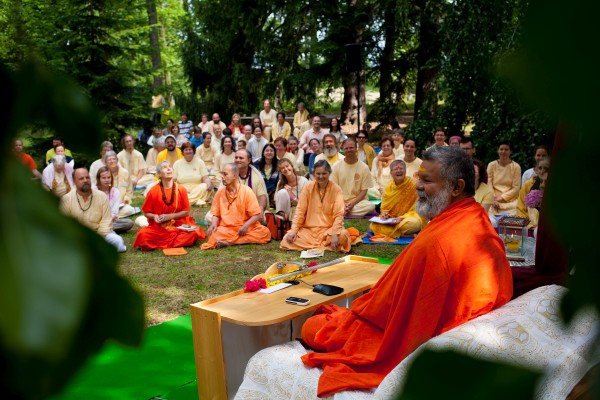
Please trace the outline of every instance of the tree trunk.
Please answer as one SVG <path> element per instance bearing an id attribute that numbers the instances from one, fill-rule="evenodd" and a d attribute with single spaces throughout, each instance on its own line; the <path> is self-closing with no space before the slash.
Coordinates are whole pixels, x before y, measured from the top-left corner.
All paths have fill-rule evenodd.
<path id="1" fill-rule="evenodd" d="M 394 54 L 395 46 L 398 35 L 398 28 L 396 22 L 396 9 L 397 1 L 393 0 L 386 1 L 384 12 L 384 21 L 385 43 L 383 51 L 380 60 L 380 78 L 379 82 L 380 102 L 384 103 L 392 101 L 392 94 L 389 89 L 392 87 L 392 67 L 394 59 Z"/>
<path id="2" fill-rule="evenodd" d="M 147 11 L 150 29 L 150 37 L 151 57 L 153 76 L 153 88 L 155 92 L 158 90 L 162 90 L 163 85 L 162 74 L 162 70 L 161 53 L 159 39 L 159 31 L 157 13 L 156 4 L 155 0 L 147 0 Z"/>
<path id="3" fill-rule="evenodd" d="M 421 11 L 420 20 L 419 43 L 419 47 L 417 51 L 417 77 L 414 116 L 415 120 L 419 117 L 419 112 L 424 111 L 428 112 L 430 116 L 435 116 L 437 112 L 437 85 L 436 80 L 438 72 L 437 65 L 437 58 L 440 52 L 440 39 L 438 35 L 440 15 L 435 15 L 440 13 L 441 5 L 436 2 L 439 0 L 421 0 L 418 4 Z M 428 110 L 422 110 L 423 105 L 429 96 L 432 101 Z"/>
<path id="4" fill-rule="evenodd" d="M 360 79 L 360 101 L 361 105 L 360 110 L 360 126 L 358 119 L 358 96 L 357 73 L 352 72 L 348 72 L 343 78 L 344 94 L 343 98 L 341 118 L 342 124 L 350 124 L 355 125 L 358 129 L 354 128 L 351 132 L 357 132 L 361 125 L 367 120 L 366 103 L 365 87 L 362 79 Z M 359 74 L 362 78 L 362 73 Z"/>

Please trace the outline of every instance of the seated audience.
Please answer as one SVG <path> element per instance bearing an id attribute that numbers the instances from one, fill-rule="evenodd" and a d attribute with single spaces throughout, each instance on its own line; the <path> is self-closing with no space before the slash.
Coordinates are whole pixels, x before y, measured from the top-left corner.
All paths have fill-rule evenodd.
<path id="1" fill-rule="evenodd" d="M 527 206 L 526 197 L 532 190 L 543 190 L 542 186 L 545 186 L 545 182 L 547 178 L 547 173 L 549 172 L 551 159 L 548 157 L 542 157 L 537 162 L 535 168 L 534 176 L 525 182 L 525 184 L 521 187 L 516 205 L 517 217 L 525 217 L 529 218 L 530 222 L 528 226 L 530 228 L 535 228 L 538 226 L 539 216 L 539 210 L 541 206 L 541 203 L 536 207 Z"/>
<path id="2" fill-rule="evenodd" d="M 474 197 L 476 201 L 484 207 L 485 211 L 489 213 L 489 211 L 494 201 L 494 193 L 492 188 L 487 184 L 488 178 L 486 169 L 484 164 L 481 160 L 473 159 L 474 168 L 475 172 L 475 192 Z M 489 214 L 492 225 L 496 227 L 496 219 L 493 215 Z"/>
<path id="3" fill-rule="evenodd" d="M 336 140 L 338 147 L 340 147 L 344 140 L 348 137 L 342 132 L 341 127 L 340 121 L 337 117 L 333 117 L 330 121 L 329 129 L 329 133 L 333 135 L 336 139 Z"/>
<path id="4" fill-rule="evenodd" d="M 287 219 L 291 220 L 293 217 L 292 213 L 298 203 L 301 192 L 308 181 L 304 176 L 298 176 L 294 169 L 293 163 L 286 159 L 281 159 L 278 163 L 278 167 L 280 172 L 280 176 L 275 195 L 275 207 L 276 213 L 283 213 Z"/>
<path id="5" fill-rule="evenodd" d="M 276 120 L 271 129 L 271 137 L 272 141 L 280 137 L 286 139 L 291 135 L 291 127 L 289 123 L 285 119 L 285 113 L 279 111 L 276 115 Z"/>
<path id="6" fill-rule="evenodd" d="M 358 147 L 358 159 L 366 165 L 367 165 L 369 169 L 371 168 L 376 155 L 373 149 L 367 142 L 368 138 L 368 134 L 366 130 L 360 130 L 357 135 L 356 139 Z"/>
<path id="7" fill-rule="evenodd" d="M 375 209 L 375 205 L 366 199 L 367 190 L 374 186 L 369 168 L 363 163 L 358 160 L 357 153 L 357 146 L 354 139 L 346 139 L 343 145 L 343 150 L 345 155 L 344 159 L 334 165 L 332 169 L 331 180 L 342 188 L 345 206 L 345 215 L 362 216 L 372 213 Z"/>
<path id="8" fill-rule="evenodd" d="M 314 163 L 315 163 L 321 160 L 325 160 L 333 167 L 339 160 L 343 160 L 345 156 L 339 152 L 338 144 L 335 136 L 328 133 L 323 136 L 323 148 L 322 153 L 315 156 Z"/>
<path id="9" fill-rule="evenodd" d="M 189 140 L 190 142 L 194 144 L 195 148 L 197 148 L 203 144 L 202 128 L 198 127 L 194 127 L 193 134 L 193 135 Z"/>
<path id="10" fill-rule="evenodd" d="M 294 169 L 299 176 L 306 176 L 306 169 L 304 165 L 304 151 L 299 147 L 299 143 L 298 139 L 294 136 L 290 136 L 288 140 L 288 153 L 294 157 L 295 159 L 294 165 Z"/>
<path id="11" fill-rule="evenodd" d="M 212 195 L 213 186 L 207 169 L 203 161 L 199 158 L 195 156 L 195 148 L 192 143 L 188 142 L 182 145 L 183 158 L 176 161 L 173 167 L 173 179 L 180 185 L 186 189 L 189 204 L 193 205 L 202 206 L 209 202 Z"/>
<path id="12" fill-rule="evenodd" d="M 173 169 L 168 161 L 161 161 L 157 167 L 157 175 L 159 179 L 159 183 L 151 188 L 141 208 L 149 224 L 138 231 L 133 246 L 142 250 L 162 249 L 191 246 L 201 239 L 206 237 L 204 231 L 196 225 L 190 214 L 190 206 L 185 188 L 174 181 L 173 176 Z M 198 228 L 195 230 L 185 230 L 178 228 L 184 225 Z"/>
<path id="13" fill-rule="evenodd" d="M 261 244 L 268 243 L 271 238 L 270 230 L 259 223 L 263 217 L 262 210 L 253 191 L 248 187 L 239 183 L 239 172 L 236 164 L 226 164 L 221 173 L 223 185 L 216 193 L 211 207 L 211 223 L 208 229 L 208 241 L 200 246 L 202 250 L 227 246 L 254 243 Z"/>
<path id="14" fill-rule="evenodd" d="M 384 187 L 382 198 L 380 218 L 386 220 L 391 218 L 399 220 L 394 224 L 382 224 L 374 222 L 370 224 L 370 230 L 375 234 L 380 234 L 394 238 L 398 238 L 403 235 L 415 234 L 421 230 L 427 221 L 423 219 L 417 214 L 415 206 L 417 198 L 416 181 L 406 175 L 404 161 L 400 160 L 393 160 L 390 165 L 391 173 L 391 181 Z"/>
<path id="15" fill-rule="evenodd" d="M 214 148 L 212 144 L 213 136 L 210 132 L 203 132 L 203 144 L 196 148 L 196 156 L 202 160 L 205 164 L 210 174 L 216 175 L 215 167 L 215 163 L 216 157 L 218 153 Z"/>
<path id="16" fill-rule="evenodd" d="M 111 213 L 108 197 L 101 191 L 92 188 L 89 173 L 87 169 L 82 167 L 74 170 L 72 174 L 72 178 L 75 183 L 75 188 L 61 198 L 60 204 L 60 208 L 63 213 L 76 219 L 82 224 L 93 230 L 103 237 L 107 242 L 115 247 L 118 252 L 126 252 L 126 247 L 122 238 L 113 231 L 113 219 Z"/>
<path id="17" fill-rule="evenodd" d="M 516 204 L 519 192 L 521 180 L 521 169 L 519 164 L 511 160 L 510 157 L 512 150 L 510 142 L 506 141 L 501 141 L 498 146 L 498 151 L 499 159 L 491 162 L 487 165 L 488 182 L 494 191 L 494 203 L 489 211 L 494 215 L 499 215 L 503 213 L 510 215 L 515 215 L 516 211 Z"/>
<path id="18" fill-rule="evenodd" d="M 57 136 L 55 136 L 52 141 L 52 148 L 46 152 L 45 160 L 47 166 L 49 163 L 51 158 L 57 154 L 55 151 L 56 146 L 60 145 L 64 147 L 64 143 L 62 138 Z M 64 154 L 65 156 L 72 157 L 72 153 L 69 149 L 63 148 L 65 149 Z"/>
<path id="19" fill-rule="evenodd" d="M 104 166 L 98 170 L 96 178 L 97 185 L 92 185 L 92 187 L 104 193 L 108 197 L 112 220 L 112 228 L 115 233 L 123 233 L 129 231 L 134 225 L 133 221 L 127 218 L 119 218 L 118 214 L 120 205 L 120 193 L 117 188 L 114 187 L 113 181 L 113 177 L 108 167 Z"/>
<path id="20" fill-rule="evenodd" d="M 384 189 L 392 179 L 392 175 L 390 167 L 391 163 L 395 158 L 393 150 L 393 143 L 392 139 L 388 137 L 383 137 L 380 143 L 381 151 L 375 158 L 370 169 L 371 169 L 371 173 L 374 184 L 374 190 L 370 190 L 368 194 L 370 198 L 378 199 L 382 196 Z"/>
<path id="21" fill-rule="evenodd" d="M 59 198 L 70 192 L 74 187 L 72 179 L 72 174 L 73 170 L 71 166 L 66 163 L 66 159 L 64 155 L 56 155 L 52 157 L 50 164 L 42 171 L 42 185 Z"/>
<path id="22" fill-rule="evenodd" d="M 179 159 L 183 157 L 180 149 L 175 145 L 177 144 L 176 139 L 174 135 L 170 134 L 165 136 L 165 149 L 158 153 L 157 159 L 157 163 L 161 163 L 163 161 L 168 161 L 172 165 Z"/>
<path id="23" fill-rule="evenodd" d="M 394 129 L 392 135 L 393 145 L 393 151 L 396 159 L 398 159 L 402 160 L 404 157 L 404 146 L 403 148 L 404 140 L 404 132 L 402 129 L 398 128 L 399 129 Z"/>
<path id="24" fill-rule="evenodd" d="M 101 145 L 100 159 L 94 161 L 91 165 L 89 170 L 89 174 L 91 179 L 92 185 L 96 185 L 96 180 L 97 172 L 104 164 L 104 156 L 107 151 L 113 150 L 113 144 L 109 141 L 104 141 Z"/>
<path id="25" fill-rule="evenodd" d="M 523 173 L 521 181 L 521 185 L 522 187 L 525 183 L 527 181 L 535 176 L 536 176 L 535 169 L 535 165 L 537 165 L 538 161 L 544 157 L 549 157 L 549 150 L 547 146 L 543 145 L 537 145 L 534 151 L 534 167 L 527 170 Z"/>
<path id="26" fill-rule="evenodd" d="M 113 178 L 114 187 L 118 189 L 120 193 L 120 202 L 119 217 L 122 218 L 127 217 L 134 214 L 134 208 L 130 205 L 133 195 L 133 191 L 129 173 L 126 169 L 120 167 L 116 153 L 113 151 L 109 151 L 105 153 L 104 162 L 112 174 Z"/>
<path id="27" fill-rule="evenodd" d="M 263 149 L 262 155 L 258 162 L 255 162 L 254 165 L 259 172 L 265 184 L 270 206 L 275 207 L 274 196 L 279 177 L 279 172 L 277 164 L 277 158 L 275 154 L 276 150 L 272 144 L 267 144 Z"/>
<path id="28" fill-rule="evenodd" d="M 261 158 L 262 152 L 264 148 L 270 142 L 263 137 L 263 132 L 260 127 L 255 127 L 253 131 L 254 136 L 248 142 L 247 146 L 247 150 L 251 153 L 252 157 L 252 162 L 255 163 Z"/>
<path id="29" fill-rule="evenodd" d="M 507 303 L 512 295 L 512 277 L 502 241 L 489 222 L 482 207 L 472 197 L 475 191 L 473 164 L 465 153 L 454 147 L 436 147 L 424 154 L 423 169 L 419 171 L 417 211 L 421 217 L 430 221 L 408 247 L 403 250 L 386 272 L 369 292 L 353 301 L 350 309 L 329 305 L 319 307 L 315 315 L 306 321 L 302 329 L 302 340 L 316 351 L 301 356 L 306 367 L 322 369 L 316 396 L 325 397 L 344 390 L 376 388 L 392 369 L 424 342 L 472 319 L 489 312 Z"/>
<path id="30" fill-rule="evenodd" d="M 307 182 L 301 193 L 293 219 L 292 226 L 281 242 L 280 248 L 286 250 L 302 250 L 316 248 L 322 248 L 334 251 L 349 252 L 351 247 L 351 241 L 349 233 L 343 226 L 343 220 L 345 209 L 342 189 L 329 178 L 332 171 L 331 166 L 324 160 L 320 160 L 315 165 L 315 181 Z"/>
<path id="31" fill-rule="evenodd" d="M 23 142 L 17 138 L 14 142 L 13 154 L 18 161 L 19 161 L 31 171 L 35 179 L 41 179 L 42 177 L 41 173 L 37 169 L 37 165 L 31 156 L 23 152 Z"/>
<path id="32" fill-rule="evenodd" d="M 406 175 L 414 179 L 418 179 L 417 174 L 422 163 L 422 159 L 416 156 L 417 147 L 416 146 L 416 140 L 412 138 L 405 139 L 404 146 L 403 145 L 405 155 L 403 160 L 404 160 L 406 167 Z"/>
<path id="33" fill-rule="evenodd" d="M 221 186 L 222 181 L 221 177 L 220 172 L 226 164 L 235 163 L 236 141 L 231 137 L 225 136 L 221 141 L 221 152 L 216 155 L 215 159 L 213 181 L 213 186 L 217 188 Z"/>
<path id="34" fill-rule="evenodd" d="M 314 175 L 313 173 L 315 161 L 316 157 L 322 154 L 322 148 L 321 143 L 318 139 L 314 138 L 310 140 L 309 145 L 312 151 L 312 153 L 308 154 L 309 156 L 308 166 L 310 179 L 314 181 Z"/>
<path id="35" fill-rule="evenodd" d="M 140 179 L 145 175 L 147 167 L 142 153 L 134 148 L 135 143 L 133 137 L 130 135 L 123 135 L 122 142 L 124 149 L 120 152 L 117 155 L 120 166 L 130 172 L 130 175 L 132 186 L 135 189 Z"/>

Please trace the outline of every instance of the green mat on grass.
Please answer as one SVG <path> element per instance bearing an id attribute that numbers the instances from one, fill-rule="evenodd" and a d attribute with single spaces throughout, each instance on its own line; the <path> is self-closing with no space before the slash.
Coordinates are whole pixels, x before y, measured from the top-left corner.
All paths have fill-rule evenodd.
<path id="1" fill-rule="evenodd" d="M 108 343 L 97 356 L 91 358 L 70 383 L 63 393 L 53 398 L 57 400 L 78 399 L 117 399 L 121 400 L 134 399 L 139 400 L 155 398 L 178 400 L 197 399 L 197 390 L 192 335 L 191 315 L 187 315 L 146 329 L 143 345 L 139 348 L 126 347 L 113 343 Z"/>

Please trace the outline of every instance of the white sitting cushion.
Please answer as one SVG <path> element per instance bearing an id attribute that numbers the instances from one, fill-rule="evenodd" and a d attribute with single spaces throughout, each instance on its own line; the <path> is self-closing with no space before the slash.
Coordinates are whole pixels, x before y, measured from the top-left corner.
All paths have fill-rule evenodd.
<path id="1" fill-rule="evenodd" d="M 564 399 L 592 366 L 598 362 L 598 355 L 592 356 L 592 347 L 598 328 L 598 316 L 590 311 L 579 312 L 569 327 L 565 328 L 558 315 L 560 299 L 568 289 L 555 285 L 538 288 L 523 295 L 500 308 L 466 323 L 426 342 L 391 371 L 376 390 L 361 390 L 340 392 L 328 398 L 337 399 L 393 399 L 402 389 L 405 377 L 412 361 L 423 348 L 445 350 L 450 349 L 478 359 L 498 361 L 503 363 L 527 367 L 544 372 L 538 385 L 535 396 L 539 399 Z M 243 381 L 235 399 L 297 399 L 316 398 L 318 378 L 322 370 L 303 366 L 300 356 L 308 352 L 297 341 L 268 348 L 257 353 L 248 363 Z"/>

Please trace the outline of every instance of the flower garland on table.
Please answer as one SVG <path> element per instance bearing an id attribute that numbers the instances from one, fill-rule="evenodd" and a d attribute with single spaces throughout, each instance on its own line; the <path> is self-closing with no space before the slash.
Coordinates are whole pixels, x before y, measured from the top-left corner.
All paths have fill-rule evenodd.
<path id="1" fill-rule="evenodd" d="M 282 279 L 271 282 L 267 282 L 267 280 L 263 278 L 259 278 L 246 281 L 244 291 L 247 292 L 253 292 L 257 291 L 261 289 L 265 289 L 270 286 L 273 286 L 279 283 L 309 275 L 316 272 L 316 270 L 311 271 L 301 274 L 299 274 L 291 278 Z M 318 265 L 317 261 L 313 261 L 309 263 L 308 262 L 307 267 L 312 267 Z"/>

